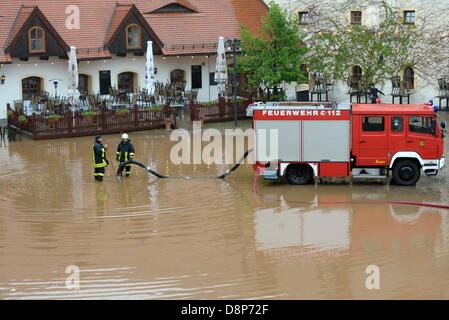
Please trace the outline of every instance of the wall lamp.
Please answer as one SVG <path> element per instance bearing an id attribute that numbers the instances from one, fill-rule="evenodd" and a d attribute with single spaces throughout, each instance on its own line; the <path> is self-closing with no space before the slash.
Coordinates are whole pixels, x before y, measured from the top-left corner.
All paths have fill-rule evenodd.
<path id="1" fill-rule="evenodd" d="M 5 75 L 3 75 L 1 76 L 1 80 L 0 80 L 2 85 L 6 84 L 5 83 L 6 78 Z"/>

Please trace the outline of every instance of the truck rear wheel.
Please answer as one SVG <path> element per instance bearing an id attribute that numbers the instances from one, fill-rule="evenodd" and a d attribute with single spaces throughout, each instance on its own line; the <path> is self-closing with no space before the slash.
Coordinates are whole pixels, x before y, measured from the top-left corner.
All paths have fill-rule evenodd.
<path id="1" fill-rule="evenodd" d="M 393 178 L 394 182 L 398 185 L 405 186 L 415 186 L 419 179 L 420 179 L 421 171 L 417 163 L 411 160 L 403 160 L 394 165 L 393 172 Z"/>
<path id="2" fill-rule="evenodd" d="M 286 177 L 289 184 L 294 185 L 304 185 L 312 183 L 313 179 L 313 170 L 310 166 L 306 164 L 301 164 L 303 165 L 289 165 L 286 172 Z"/>

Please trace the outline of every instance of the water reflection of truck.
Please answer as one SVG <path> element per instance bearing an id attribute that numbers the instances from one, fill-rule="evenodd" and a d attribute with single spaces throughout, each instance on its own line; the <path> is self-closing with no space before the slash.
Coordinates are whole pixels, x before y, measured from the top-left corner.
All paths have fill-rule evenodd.
<path id="1" fill-rule="evenodd" d="M 332 251 L 336 253 L 348 251 L 357 252 L 369 252 L 373 248 L 390 252 L 394 250 L 408 250 L 412 247 L 434 241 L 436 245 L 443 246 L 447 249 L 447 243 L 442 244 L 441 240 L 445 238 L 443 232 L 443 219 L 445 212 L 437 209 L 415 206 L 406 206 L 386 204 L 381 204 L 385 199 L 385 193 L 349 193 L 344 187 L 330 186 L 330 190 L 323 190 L 305 187 L 304 192 L 306 202 L 302 203 L 295 201 L 294 193 L 281 191 L 263 195 L 264 207 L 256 208 L 254 221 L 255 227 L 255 239 L 257 249 L 265 251 L 290 249 L 291 250 L 309 252 Z M 435 246 L 435 253 L 445 251 Z"/>
<path id="2" fill-rule="evenodd" d="M 322 103 L 318 104 L 308 103 L 271 103 L 251 105 L 248 109 L 248 115 L 253 116 L 253 126 L 255 130 L 255 167 L 261 168 L 261 174 L 268 180 L 286 179 L 290 184 L 299 185 L 313 183 L 315 177 L 346 177 L 368 179 L 376 179 L 387 178 L 392 172 L 392 178 L 398 185 L 411 186 L 418 182 L 422 171 L 427 175 L 436 175 L 445 166 L 444 149 L 444 132 L 447 125 L 443 122 L 439 126 L 434 108 L 428 105 L 414 105 L 356 104 L 352 105 L 346 104 L 335 105 Z"/>

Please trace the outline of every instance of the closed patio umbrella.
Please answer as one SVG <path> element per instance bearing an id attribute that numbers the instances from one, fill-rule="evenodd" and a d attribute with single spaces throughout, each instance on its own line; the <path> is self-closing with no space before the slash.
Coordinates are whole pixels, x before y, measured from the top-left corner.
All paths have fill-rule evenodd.
<path id="1" fill-rule="evenodd" d="M 146 87 L 149 96 L 154 96 L 155 90 L 155 80 L 154 65 L 153 48 L 152 46 L 153 42 L 148 40 L 147 44 L 146 65 Z"/>
<path id="2" fill-rule="evenodd" d="M 215 76 L 214 80 L 218 85 L 218 93 L 220 97 L 224 97 L 226 94 L 226 86 L 228 79 L 228 74 L 226 57 L 225 48 L 225 42 L 224 37 L 219 37 L 219 41 L 218 45 L 217 56 Z"/>
<path id="3" fill-rule="evenodd" d="M 72 46 L 70 49 L 69 61 L 68 72 L 68 91 L 67 93 L 68 97 L 67 102 L 72 106 L 79 106 L 80 102 L 79 97 L 80 99 L 80 93 L 78 90 L 79 81 L 78 66 L 76 54 L 76 48 Z"/>

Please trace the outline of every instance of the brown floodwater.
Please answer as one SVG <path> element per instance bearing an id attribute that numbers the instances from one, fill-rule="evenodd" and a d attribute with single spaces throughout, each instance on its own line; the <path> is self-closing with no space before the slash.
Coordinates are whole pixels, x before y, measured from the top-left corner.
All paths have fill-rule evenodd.
<path id="1" fill-rule="evenodd" d="M 169 135 L 164 129 L 129 134 L 137 150 L 136 158 L 172 176 L 191 176 L 190 180 L 181 179 L 159 180 L 138 168 L 133 168 L 132 177 L 117 183 L 111 166 L 103 184 L 94 183 L 91 165 L 92 137 L 47 141 L 35 141 L 25 138 L 21 142 L 3 143 L 0 149 L 0 298 L 5 299 L 349 299 L 449 298 L 449 210 L 383 204 L 387 200 L 422 201 L 443 204 L 449 203 L 448 169 L 436 177 L 423 177 L 417 187 L 407 188 L 378 183 L 362 184 L 328 184 L 300 187 L 259 182 L 257 197 L 252 192 L 253 171 L 250 165 L 243 166 L 225 181 L 210 178 L 230 167 L 225 165 L 172 165 L 169 159 L 170 149 Z M 76 291 L 65 289 L 66 267 L 71 265 L 80 267 L 80 289 Z M 380 290 L 368 290 L 365 285 L 368 265 L 377 265 L 380 271 Z M 104 136 L 113 153 L 119 135 Z"/>

